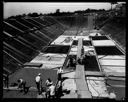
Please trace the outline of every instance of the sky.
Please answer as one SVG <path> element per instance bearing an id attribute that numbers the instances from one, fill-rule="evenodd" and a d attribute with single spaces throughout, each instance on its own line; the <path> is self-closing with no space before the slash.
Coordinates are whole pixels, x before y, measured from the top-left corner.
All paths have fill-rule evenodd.
<path id="1" fill-rule="evenodd" d="M 80 2 L 80 4 L 78 1 L 77 3 L 73 2 L 74 3 L 68 2 L 69 3 L 62 2 L 64 3 L 60 2 L 62 3 L 58 2 L 3 2 L 4 8 L 4 18 L 6 18 L 12 16 L 18 15 L 20 14 L 24 14 L 24 13 L 26 14 L 35 12 L 40 13 L 49 13 L 53 12 L 52 13 L 56 11 L 56 9 L 60 9 L 60 12 L 67 11 L 74 12 L 72 11 L 81 10 L 85 10 L 89 8 L 92 9 L 103 9 L 107 10 L 110 9 L 111 6 L 110 3 L 101 2 L 103 3 L 97 2 L 90 2 L 92 3 L 86 2 L 82 2 L 84 3 Z"/>

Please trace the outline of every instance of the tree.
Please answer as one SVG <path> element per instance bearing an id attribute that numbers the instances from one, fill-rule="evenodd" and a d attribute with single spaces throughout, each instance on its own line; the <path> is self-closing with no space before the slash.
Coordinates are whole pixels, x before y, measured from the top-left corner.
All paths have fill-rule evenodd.
<path id="1" fill-rule="evenodd" d="M 56 13 L 60 13 L 60 9 L 58 9 L 57 8 Z"/>
<path id="2" fill-rule="evenodd" d="M 117 4 L 117 2 L 109 2 L 111 5 L 111 9 L 112 11 L 112 6 L 115 4 Z"/>
<path id="3" fill-rule="evenodd" d="M 39 16 L 38 13 L 34 13 L 36 12 L 32 13 L 29 13 L 28 16 L 33 17 L 38 17 Z"/>

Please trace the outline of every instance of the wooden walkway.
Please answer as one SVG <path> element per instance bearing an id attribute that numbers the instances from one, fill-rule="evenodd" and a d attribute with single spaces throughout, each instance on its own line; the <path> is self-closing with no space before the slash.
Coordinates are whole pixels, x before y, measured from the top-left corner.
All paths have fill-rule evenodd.
<path id="1" fill-rule="evenodd" d="M 76 75 L 75 76 L 76 80 L 76 84 L 78 96 L 78 98 L 91 98 L 91 93 L 89 91 L 85 77 L 84 65 L 77 64 L 76 69 Z M 81 57 L 81 53 L 82 49 L 81 51 L 83 44 L 82 38 L 81 38 L 79 39 L 78 40 L 78 46 L 77 59 Z"/>

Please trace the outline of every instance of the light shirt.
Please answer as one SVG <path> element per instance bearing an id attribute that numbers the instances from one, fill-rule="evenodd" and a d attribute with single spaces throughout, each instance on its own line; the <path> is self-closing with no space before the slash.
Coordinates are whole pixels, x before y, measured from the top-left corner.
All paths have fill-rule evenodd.
<path id="1" fill-rule="evenodd" d="M 24 82 L 23 81 L 23 79 L 20 79 L 20 83 Z"/>
<path id="2" fill-rule="evenodd" d="M 55 87 L 56 86 L 52 85 L 49 87 L 50 94 L 51 96 L 55 95 Z"/>
<path id="3" fill-rule="evenodd" d="M 37 76 L 35 80 L 37 81 L 35 82 L 39 82 L 41 78 L 39 77 L 41 76 Z"/>
<path id="4" fill-rule="evenodd" d="M 54 82 L 49 82 L 49 80 L 46 80 L 46 84 L 47 86 L 53 83 Z"/>
<path id="5" fill-rule="evenodd" d="M 110 93 L 109 98 L 111 99 L 115 99 L 116 97 L 115 93 Z"/>
<path id="6" fill-rule="evenodd" d="M 63 71 L 60 67 L 60 69 L 58 69 L 57 74 L 62 73 L 63 73 Z"/>

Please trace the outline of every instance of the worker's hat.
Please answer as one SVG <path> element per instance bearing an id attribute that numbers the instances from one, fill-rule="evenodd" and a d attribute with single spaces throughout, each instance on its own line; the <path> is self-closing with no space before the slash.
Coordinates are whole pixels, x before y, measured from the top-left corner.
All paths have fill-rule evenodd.
<path id="1" fill-rule="evenodd" d="M 38 73 L 39 77 L 41 74 L 42 73 Z"/>

